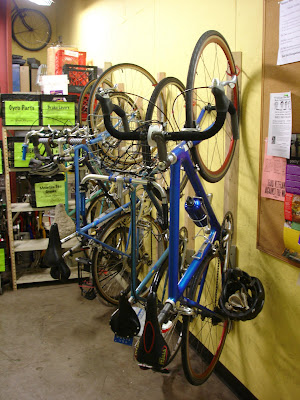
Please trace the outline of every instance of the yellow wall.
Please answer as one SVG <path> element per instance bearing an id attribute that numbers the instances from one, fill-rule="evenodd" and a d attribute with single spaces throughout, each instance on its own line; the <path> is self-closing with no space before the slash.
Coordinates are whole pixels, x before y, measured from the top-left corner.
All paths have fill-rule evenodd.
<path id="1" fill-rule="evenodd" d="M 228 337 L 221 360 L 230 371 L 260 400 L 293 400 L 300 397 L 299 377 L 300 373 L 300 287 L 297 281 L 300 270 L 256 250 L 257 208 L 259 170 L 260 121 L 263 8 L 263 0 L 185 0 L 56 0 L 57 20 L 57 35 L 62 34 L 64 43 L 77 45 L 80 50 L 87 50 L 88 59 L 93 59 L 95 65 L 102 67 L 107 60 L 113 63 L 126 62 L 140 64 L 155 76 L 162 71 L 175 76 L 185 82 L 188 66 L 193 48 L 201 34 L 208 29 L 216 29 L 225 36 L 232 50 L 242 52 L 242 115 L 240 149 L 238 218 L 236 222 L 238 257 L 238 266 L 261 279 L 266 289 L 266 302 L 263 311 L 255 320 L 236 324 Z"/>

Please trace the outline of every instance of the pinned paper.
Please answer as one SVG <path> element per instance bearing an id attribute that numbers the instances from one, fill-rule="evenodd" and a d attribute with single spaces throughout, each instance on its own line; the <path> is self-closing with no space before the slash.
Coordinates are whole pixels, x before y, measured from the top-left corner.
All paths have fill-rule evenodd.
<path id="1" fill-rule="evenodd" d="M 269 123 L 268 132 L 268 143 L 267 154 L 271 156 L 275 156 L 279 157 L 290 158 L 291 135 L 292 133 L 292 115 L 291 92 L 286 92 L 282 93 L 270 93 Z"/>
<path id="2" fill-rule="evenodd" d="M 286 222 L 284 225 L 284 230 L 283 234 L 284 244 L 286 249 L 283 255 L 295 261 L 300 262 L 300 231 L 292 228 L 290 223 Z"/>
<path id="3" fill-rule="evenodd" d="M 280 2 L 279 31 L 279 47 L 278 54 L 277 65 L 281 65 L 295 62 L 300 61 L 300 0 L 285 0 Z"/>
<path id="4" fill-rule="evenodd" d="M 261 196 L 269 198 L 276 200 L 284 201 L 285 195 L 285 185 L 286 163 L 286 159 L 279 157 L 275 157 L 267 155 L 267 144 L 265 140 L 265 150 L 263 168 L 262 173 Z"/>

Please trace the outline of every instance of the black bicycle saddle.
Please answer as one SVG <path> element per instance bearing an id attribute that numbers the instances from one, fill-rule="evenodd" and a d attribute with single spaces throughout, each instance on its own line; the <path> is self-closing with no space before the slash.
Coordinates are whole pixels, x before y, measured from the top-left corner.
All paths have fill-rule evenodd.
<path id="1" fill-rule="evenodd" d="M 51 225 L 49 233 L 49 242 L 48 247 L 45 254 L 43 258 L 43 262 L 46 266 L 50 267 L 50 274 L 53 279 L 57 279 L 62 281 L 66 281 L 70 275 L 70 269 L 67 265 L 63 259 L 61 245 L 58 228 L 58 225 L 55 223 Z"/>
<path id="2" fill-rule="evenodd" d="M 130 304 L 127 299 L 126 293 L 121 293 L 119 300 L 119 308 L 113 313 L 111 317 L 110 324 L 112 331 L 117 335 L 122 337 L 131 338 L 138 334 L 140 330 L 140 323 L 138 318 L 135 312 Z"/>

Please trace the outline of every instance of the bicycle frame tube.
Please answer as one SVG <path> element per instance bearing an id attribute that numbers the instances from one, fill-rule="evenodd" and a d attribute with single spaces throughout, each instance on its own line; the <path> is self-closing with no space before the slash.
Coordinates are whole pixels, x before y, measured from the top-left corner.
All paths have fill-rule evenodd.
<path id="1" fill-rule="evenodd" d="M 186 142 L 181 142 L 172 152 L 176 158 L 176 163 L 171 166 L 170 197 L 170 226 L 169 247 L 170 251 L 169 262 L 169 300 L 175 303 L 181 296 L 205 257 L 209 252 L 215 239 L 219 237 L 221 227 L 207 198 L 205 191 L 197 174 L 192 161 L 189 155 L 189 148 Z M 179 212 L 180 198 L 179 194 L 180 182 L 180 175 L 181 165 L 182 165 L 195 192 L 195 195 L 202 198 L 207 211 L 211 229 L 210 233 L 207 239 L 195 255 L 193 260 L 178 283 L 179 269 Z"/>

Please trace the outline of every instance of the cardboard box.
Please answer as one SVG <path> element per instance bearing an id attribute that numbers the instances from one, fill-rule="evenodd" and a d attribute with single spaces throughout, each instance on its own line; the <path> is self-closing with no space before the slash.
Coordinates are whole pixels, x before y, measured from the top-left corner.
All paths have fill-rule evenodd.
<path id="1" fill-rule="evenodd" d="M 23 92 L 29 92 L 30 90 L 30 83 L 29 70 L 29 66 L 25 65 L 21 66 L 20 67 L 20 91 Z"/>
<path id="2" fill-rule="evenodd" d="M 42 75 L 40 78 L 40 85 L 42 93 L 47 94 L 62 94 L 67 95 L 68 93 L 68 83 L 69 83 L 67 75 Z"/>
<path id="3" fill-rule="evenodd" d="M 38 69 L 31 69 L 30 72 L 30 87 L 32 92 L 41 92 L 41 90 L 40 86 L 37 82 L 37 75 Z"/>

